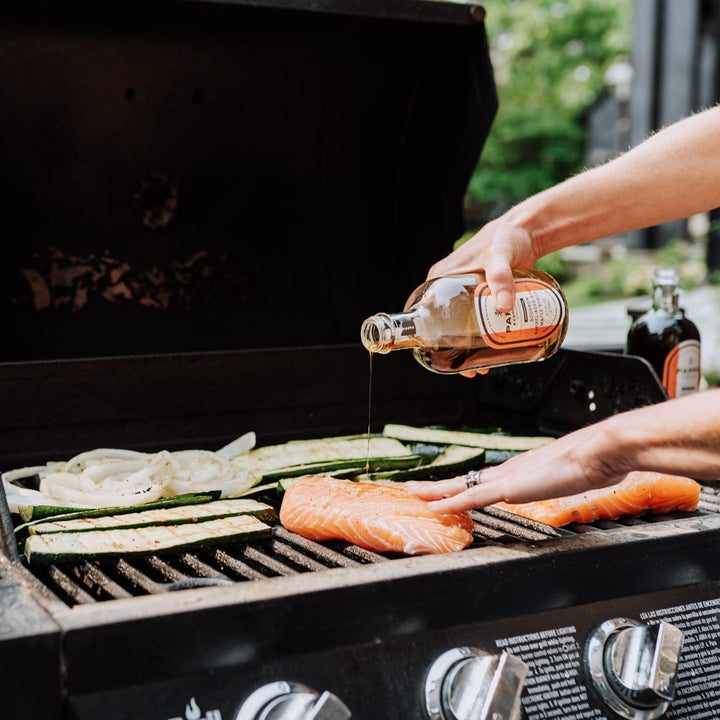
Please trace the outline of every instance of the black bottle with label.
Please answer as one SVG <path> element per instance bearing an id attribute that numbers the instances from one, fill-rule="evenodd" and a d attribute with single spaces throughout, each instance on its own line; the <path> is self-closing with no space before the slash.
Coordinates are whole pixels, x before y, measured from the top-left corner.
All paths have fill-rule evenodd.
<path id="1" fill-rule="evenodd" d="M 674 268 L 657 268 L 654 275 L 653 286 L 652 307 L 634 319 L 627 336 L 626 353 L 644 357 L 655 370 L 670 398 L 677 397 L 695 392 L 699 389 L 701 373 L 700 360 L 700 333 L 695 324 L 685 316 L 683 309 L 679 307 L 679 274 Z"/>

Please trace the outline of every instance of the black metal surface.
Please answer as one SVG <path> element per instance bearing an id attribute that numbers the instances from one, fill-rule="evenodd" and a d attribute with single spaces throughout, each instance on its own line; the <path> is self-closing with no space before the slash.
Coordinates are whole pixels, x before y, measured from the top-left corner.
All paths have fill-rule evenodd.
<path id="1" fill-rule="evenodd" d="M 713 509 L 718 498 L 711 492 L 703 512 L 553 529 L 492 509 L 473 513 L 475 543 L 456 557 L 409 558 L 377 555 L 345 543 L 316 544 L 276 528 L 272 540 L 195 552 L 27 569 L 18 557 L 11 528 L 4 527 L 3 539 L 12 572 L 58 627 L 56 642 L 62 637 L 63 713 L 70 707 L 74 720 L 124 718 L 128 706 L 138 720 L 181 717 L 190 699 L 232 718 L 238 704 L 261 680 L 296 679 L 323 689 L 337 689 L 361 720 L 416 718 L 418 698 L 418 666 L 460 627 L 482 621 L 486 627 L 510 625 L 515 617 L 553 613 L 557 621 L 584 604 L 612 600 L 621 610 L 628 596 L 686 587 L 686 597 L 696 597 L 700 583 L 720 583 L 720 526 Z M 352 346 L 224 353 L 0 364 L 0 395 L 8 410 L 0 415 L 14 443 L 2 460 L 4 470 L 14 457 L 40 462 L 94 446 L 215 447 L 249 429 L 258 430 L 261 442 L 366 429 L 368 356 Z M 405 353 L 376 358 L 373 370 L 373 423 L 402 422 L 497 426 L 516 418 L 505 430 L 577 426 L 640 401 L 658 400 L 661 389 L 654 374 L 637 358 L 564 349 L 548 361 L 472 379 L 429 374 Z M 386 689 L 391 715 L 360 691 L 352 667 L 371 659 L 379 675 L 394 676 L 396 697 Z M 566 396 L 575 374 L 597 392 L 598 406 L 591 411 L 585 398 L 573 405 L 550 399 Z M 397 652 L 411 653 L 424 648 L 398 677 Z M 615 397 L 611 391 L 628 376 L 636 379 L 633 391 Z M 525 380 L 513 381 L 515 369 Z"/>
<path id="2" fill-rule="evenodd" d="M 378 310 L 397 308 L 461 232 L 464 190 L 494 116 L 497 103 L 481 7 L 422 0 L 256 0 L 63 2 L 30 0 L 0 7 L 0 53 L 3 249 L 0 255 L 0 471 L 105 446 L 150 450 L 218 447 L 252 429 L 261 445 L 296 438 L 362 433 L 367 427 L 369 361 L 357 338 L 361 319 Z M 720 596 L 720 523 L 717 494 L 705 489 L 699 513 L 600 522 L 555 530 L 491 508 L 473 513 L 474 543 L 462 553 L 415 558 L 376 554 L 347 543 L 313 543 L 276 526 L 270 540 L 192 552 L 31 568 L 23 560 L 4 497 L 0 492 L 0 689 L 5 715 L 50 720 L 233 718 L 243 699 L 263 683 L 283 679 L 338 693 L 359 720 L 416 720 L 421 717 L 422 675 L 433 658 L 452 645 L 475 643 L 492 652 L 500 635 L 576 624 L 579 637 L 608 616 Z M 647 362 L 620 354 L 564 349 L 548 361 L 498 370 L 475 380 L 431 375 L 404 353 L 374 358 L 371 429 L 393 422 L 559 435 L 608 415 L 667 398 Z"/>
<path id="3" fill-rule="evenodd" d="M 608 533 L 598 533 L 606 542 L 569 548 L 568 538 L 548 539 L 530 552 L 485 564 L 478 554 L 475 562 L 464 564 L 448 563 L 440 573 L 427 569 L 407 574 L 407 567 L 378 579 L 366 574 L 360 583 L 347 586 L 340 582 L 317 591 L 308 586 L 303 592 L 272 593 L 257 601 L 239 594 L 218 604 L 208 603 L 209 593 L 185 604 L 163 604 L 163 611 L 119 616 L 112 613 L 95 614 L 90 624 L 63 617 L 70 697 L 74 707 L 85 709 L 80 717 L 99 717 L 99 709 L 110 697 L 123 697 L 135 707 L 138 718 L 173 717 L 171 706 L 194 694 L 202 705 L 221 708 L 223 717 L 230 717 L 250 689 L 274 677 L 298 678 L 317 688 L 336 690 L 354 709 L 354 718 L 417 718 L 418 686 L 423 670 L 440 647 L 447 647 L 479 623 L 494 634 L 511 627 L 518 634 L 517 619 L 535 617 L 535 630 L 551 617 L 551 627 L 564 624 L 562 619 L 588 605 L 611 603 L 597 620 L 628 612 L 628 599 L 635 595 L 685 588 L 680 595 L 686 602 L 699 596 L 702 587 L 718 580 L 718 530 L 702 532 L 699 525 L 696 533 L 653 537 L 638 530 L 623 534 L 621 542 L 608 540 Z M 386 680 L 381 684 L 392 703 L 379 705 L 377 696 L 367 697 L 373 678 Z M 98 646 L 98 635 L 115 652 L 107 659 Z M 373 658 L 372 669 L 356 676 L 365 658 Z M 122 713 L 109 705 L 106 718 L 122 717 Z M 237 587 L 211 591 L 219 594 L 241 590 Z M 412 651 L 419 646 L 426 649 L 418 656 Z M 314 579 L 331 573 L 311 573 Z M 583 624 L 593 622 L 586 613 Z"/>
<path id="4" fill-rule="evenodd" d="M 463 196 L 496 110 L 497 102 L 483 23 L 473 19 L 470 6 L 427 1 L 357 2 L 110 2 L 99 3 L 25 2 L 0 7 L 0 75 L 3 85 L 0 149 L 5 170 L 0 185 L 5 239 L 0 257 L 1 359 L 9 361 L 345 343 L 356 341 L 362 319 L 382 308 L 398 308 L 463 231 Z"/>
<path id="5" fill-rule="evenodd" d="M 517 422 L 518 415 L 524 413 L 532 418 L 532 424 L 537 432 L 558 436 L 626 410 L 667 400 L 667 395 L 650 364 L 642 358 L 621 353 L 564 348 L 548 361 L 520 366 L 510 366 L 493 370 L 492 381 L 478 385 L 479 397 L 478 402 L 487 414 L 496 411 L 499 425 L 509 416 L 511 422 Z"/>
<path id="6" fill-rule="evenodd" d="M 0 448 L 0 469 L 61 460 L 93 447 L 124 447 L 141 450 L 202 448 L 215 450 L 246 431 L 255 430 L 260 445 L 296 438 L 363 433 L 368 429 L 369 357 L 358 341 L 356 345 L 23 363 L 0 363 L 0 432 L 5 440 Z M 429 373 L 404 352 L 373 359 L 371 428 L 377 432 L 388 422 L 506 429 L 515 433 L 559 435 L 621 411 L 667 398 L 650 365 L 638 357 L 562 349 L 553 357 L 541 363 L 495 369 L 488 376 L 470 380 L 457 376 L 441 376 Z"/>
<path id="7" fill-rule="evenodd" d="M 59 627 L 16 579 L 0 566 L 0 654 L 3 669 L 0 678 L 0 688 L 3 698 L 3 711 L 9 717 L 46 718 L 61 718 L 63 713 L 61 635 Z M 34 692 L 23 691 L 30 683 L 43 690 Z"/>

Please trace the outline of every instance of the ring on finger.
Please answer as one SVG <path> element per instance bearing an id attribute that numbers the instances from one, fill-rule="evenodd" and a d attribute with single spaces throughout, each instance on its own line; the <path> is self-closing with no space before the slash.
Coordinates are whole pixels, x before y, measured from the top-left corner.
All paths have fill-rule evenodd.
<path id="1" fill-rule="evenodd" d="M 465 482 L 466 488 L 470 489 L 482 483 L 481 477 L 482 475 L 482 471 L 470 471 L 466 476 Z"/>

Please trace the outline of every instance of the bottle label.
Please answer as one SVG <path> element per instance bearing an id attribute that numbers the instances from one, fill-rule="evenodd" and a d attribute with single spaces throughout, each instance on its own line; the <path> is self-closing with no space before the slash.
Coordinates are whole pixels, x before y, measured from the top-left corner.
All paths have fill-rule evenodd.
<path id="1" fill-rule="evenodd" d="M 533 278 L 515 279 L 516 291 L 515 305 L 511 311 L 500 313 L 495 309 L 494 302 L 487 284 L 479 285 L 475 292 L 475 307 L 479 328 L 487 345 L 494 349 L 503 349 L 537 345 L 549 339 L 565 321 L 566 307 L 561 295 L 554 287 L 544 281 Z"/>
<path id="2" fill-rule="evenodd" d="M 696 340 L 685 340 L 676 345 L 667 355 L 664 362 L 662 383 L 670 398 L 678 397 L 696 392 L 699 388 L 701 371 L 700 364 L 700 342 Z"/>

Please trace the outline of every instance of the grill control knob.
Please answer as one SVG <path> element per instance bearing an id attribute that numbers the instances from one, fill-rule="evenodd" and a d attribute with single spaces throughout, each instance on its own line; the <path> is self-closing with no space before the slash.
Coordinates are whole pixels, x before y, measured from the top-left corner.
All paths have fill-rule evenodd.
<path id="1" fill-rule="evenodd" d="M 278 681 L 260 687 L 247 698 L 235 716 L 235 720 L 350 720 L 351 712 L 338 697 L 325 690 L 321 695 L 302 684 Z"/>
<path id="2" fill-rule="evenodd" d="M 620 716 L 629 720 L 653 720 L 664 715 L 675 695 L 677 670 L 683 638 L 683 632 L 674 625 L 664 622 L 650 626 L 625 618 L 615 618 L 602 623 L 589 637 L 585 650 L 587 671 L 594 686 L 605 703 Z"/>
<path id="3" fill-rule="evenodd" d="M 517 657 L 506 653 L 492 655 L 471 647 L 458 647 L 445 652 L 436 659 L 427 672 L 425 683 L 425 709 L 430 720 L 520 720 L 521 710 L 520 697 L 528 668 L 524 662 Z"/>

